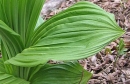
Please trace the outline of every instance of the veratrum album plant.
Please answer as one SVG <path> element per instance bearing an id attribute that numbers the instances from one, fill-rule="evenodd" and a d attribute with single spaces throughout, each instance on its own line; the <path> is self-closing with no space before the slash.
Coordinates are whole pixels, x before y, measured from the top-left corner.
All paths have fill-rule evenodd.
<path id="1" fill-rule="evenodd" d="M 45 0 L 0 0 L 0 32 L 1 46 L 2 58 L 0 58 L 0 84 L 86 84 L 92 75 L 91 73 L 84 70 L 76 60 L 88 57 L 93 55 L 103 49 L 107 44 L 121 36 L 124 32 L 117 24 L 114 19 L 114 15 L 106 12 L 101 8 L 93 3 L 87 2 L 79 2 L 74 5 L 66 10 L 54 16 L 48 20 L 41 24 L 39 24 L 39 15 Z M 49 64 L 48 60 L 59 61 L 64 61 L 64 63 L 58 64 Z"/>

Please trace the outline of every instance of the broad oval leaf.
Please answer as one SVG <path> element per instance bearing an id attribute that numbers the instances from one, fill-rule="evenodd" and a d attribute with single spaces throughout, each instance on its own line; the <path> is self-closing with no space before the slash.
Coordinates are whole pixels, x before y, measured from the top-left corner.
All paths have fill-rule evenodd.
<path id="1" fill-rule="evenodd" d="M 70 60 L 75 60 L 85 58 L 92 55 L 97 53 L 98 52 L 103 48 L 110 42 L 116 39 L 121 36 L 124 32 L 116 23 L 112 14 L 106 12 L 102 9 L 96 5 L 89 2 L 80 2 L 78 3 L 66 10 L 58 14 L 42 24 L 42 25 L 37 28 L 32 38 L 32 47 L 26 49 L 15 57 L 7 61 L 6 62 L 6 63 L 10 63 L 19 66 L 34 66 L 45 63 L 49 60 L 59 60 L 63 61 Z"/>
<path id="2" fill-rule="evenodd" d="M 79 63 L 75 62 L 77 63 L 73 62 L 69 62 L 71 63 L 58 64 L 54 65 L 46 65 L 37 72 L 30 80 L 31 83 L 34 84 L 86 84 L 89 79 L 91 78 L 92 74 L 89 72 L 88 72 L 81 67 Z"/>

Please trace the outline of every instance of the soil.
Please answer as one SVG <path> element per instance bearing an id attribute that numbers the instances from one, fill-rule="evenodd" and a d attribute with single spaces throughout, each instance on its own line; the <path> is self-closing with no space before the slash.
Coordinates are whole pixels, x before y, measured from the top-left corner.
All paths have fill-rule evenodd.
<path id="1" fill-rule="evenodd" d="M 116 47 L 119 46 L 119 40 L 120 38 L 113 42 L 112 42 L 101 51 L 95 55 L 85 59 L 81 60 L 79 60 L 79 62 L 84 68 L 85 69 L 93 73 L 93 77 L 89 80 L 88 84 L 130 84 L 130 0 L 86 0 L 92 2 L 98 5 L 104 9 L 108 12 L 113 13 L 117 22 L 120 26 L 120 27 L 126 31 L 126 32 L 121 38 L 124 40 L 125 44 L 125 52 L 124 50 L 123 54 L 119 54 L 119 53 Z M 46 6 L 44 6 L 42 11 L 41 14 L 44 19 L 44 20 L 48 20 L 47 19 L 61 11 L 66 9 L 72 5 L 81 0 L 46 0 Z M 49 3 L 50 6 L 49 10 L 47 7 Z M 53 10 L 52 11 L 51 6 L 53 6 Z"/>

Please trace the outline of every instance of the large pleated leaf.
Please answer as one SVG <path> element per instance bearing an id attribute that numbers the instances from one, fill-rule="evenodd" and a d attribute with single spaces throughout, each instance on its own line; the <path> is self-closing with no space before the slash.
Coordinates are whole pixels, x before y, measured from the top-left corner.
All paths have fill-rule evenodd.
<path id="1" fill-rule="evenodd" d="M 88 72 L 81 67 L 78 63 L 71 62 L 71 63 L 60 64 L 54 65 L 47 65 L 40 69 L 30 80 L 31 83 L 34 84 L 86 84 L 89 79 L 91 78 L 92 74 L 89 72 Z"/>
<path id="2" fill-rule="evenodd" d="M 21 38 L 19 34 L 14 31 L 9 27 L 2 21 L 0 19 L 0 37 L 2 41 L 2 45 L 1 43 L 2 47 L 1 46 L 2 51 L 2 55 L 3 61 L 5 61 L 15 56 L 16 56 L 16 54 L 20 53 L 24 48 L 24 46 Z M 11 65 L 6 65 L 5 68 L 6 66 L 6 71 L 9 73 L 14 75 L 17 76 L 22 75 L 18 72 L 21 71 L 19 67 Z M 22 71 L 21 73 L 23 73 Z"/>
<path id="3" fill-rule="evenodd" d="M 0 36 L 2 40 L 7 53 L 9 57 L 7 57 L 9 58 L 4 60 L 7 60 L 12 57 L 13 57 L 18 53 L 22 51 L 24 46 L 23 45 L 20 35 L 15 32 L 10 28 L 2 21 L 0 19 Z"/>
<path id="4" fill-rule="evenodd" d="M 4 21 L 6 24 L 16 32 L 20 34 L 25 45 L 27 48 L 30 44 L 29 41 L 32 36 L 31 36 L 33 33 L 36 26 L 36 25 L 40 12 L 41 9 L 45 0 L 30 0 L 32 1 L 28 0 L 0 0 L 0 20 Z"/>
<path id="5" fill-rule="evenodd" d="M 0 0 L 0 18 L 1 22 L 0 23 L 0 27 L 3 27 L 0 30 L 0 32 L 2 40 L 2 59 L 3 57 L 4 61 L 10 59 L 12 57 L 17 56 L 15 55 L 22 51 L 25 47 L 29 47 L 31 38 L 33 33 L 36 26 L 37 21 L 42 7 L 45 0 L 12 0 Z M 8 72 L 11 72 L 9 73 L 19 77 L 26 79 L 28 78 L 28 73 L 30 68 L 18 67 L 13 65 L 11 68 L 7 66 Z"/>
<path id="6" fill-rule="evenodd" d="M 23 51 L 23 52 L 19 54 L 15 57 L 5 62 L 8 63 L 9 63 L 20 66 L 35 66 L 37 65 L 46 63 L 49 60 L 59 60 L 63 61 L 70 60 L 75 60 L 85 58 L 94 54 L 98 52 L 103 48 L 110 42 L 116 39 L 121 36 L 124 32 L 116 23 L 114 18 L 113 14 L 108 13 L 96 5 L 89 2 L 80 2 L 71 7 L 69 9 L 58 14 L 45 22 L 40 26 L 36 30 L 32 38 L 32 42 L 31 40 L 33 46 L 24 50 Z"/>
<path id="7" fill-rule="evenodd" d="M 23 79 L 12 76 L 14 75 L 7 74 L 4 66 L 4 61 L 3 63 L 2 58 L 0 58 L 0 84 L 29 84 L 29 82 Z"/>

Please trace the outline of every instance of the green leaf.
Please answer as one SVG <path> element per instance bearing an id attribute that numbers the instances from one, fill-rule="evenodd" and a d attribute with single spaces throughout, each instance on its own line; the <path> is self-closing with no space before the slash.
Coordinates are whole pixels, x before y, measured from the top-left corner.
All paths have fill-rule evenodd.
<path id="1" fill-rule="evenodd" d="M 15 32 L 10 28 L 2 21 L 0 19 L 0 38 L 2 39 L 4 46 L 5 48 L 6 46 L 6 50 L 9 57 L 8 58 L 8 59 L 15 56 L 16 54 L 22 51 L 24 46 L 23 45 L 20 35 Z M 5 60 L 7 60 L 6 58 Z"/>
<path id="2" fill-rule="evenodd" d="M 70 63 L 59 64 L 53 65 L 47 65 L 42 68 L 32 77 L 30 81 L 31 81 L 32 84 L 64 84 L 62 83 L 67 84 L 86 84 L 89 79 L 91 78 L 92 74 L 89 72 L 88 72 L 82 68 L 79 64 L 79 63 L 70 62 Z"/>
<path id="3" fill-rule="evenodd" d="M 34 34 L 34 29 L 35 29 L 38 18 L 44 2 L 45 0 L 12 0 L 0 0 L 0 20 L 4 22 L 0 22 L 0 28 L 2 25 L 2 32 L 0 29 L 0 32 L 3 44 L 3 45 L 1 46 L 5 48 L 2 48 L 2 53 L 4 53 L 4 55 L 2 55 L 2 58 L 5 60 L 3 61 L 10 59 L 12 57 L 16 56 L 16 54 L 22 51 L 25 47 L 29 47 L 31 43 L 30 42 L 33 32 Z M 8 72 L 13 73 L 14 71 L 14 74 L 13 75 L 26 79 L 28 78 L 28 74 L 29 68 L 19 67 L 12 65 L 11 72 L 9 67 L 7 67 L 8 71 Z M 4 24 L 4 29 L 3 27 Z"/>
<path id="4" fill-rule="evenodd" d="M 123 40 L 124 39 L 120 39 L 119 46 L 118 45 L 117 50 L 119 55 L 123 55 L 127 49 L 125 48 L 125 44 Z"/>
<path id="5" fill-rule="evenodd" d="M 25 19 L 27 27 L 26 32 L 26 42 L 25 42 L 27 47 L 29 47 L 31 43 L 32 34 L 34 33 L 34 30 L 36 26 L 39 16 L 40 13 L 43 5 L 45 1 L 46 0 L 30 0 L 32 1 L 28 0 L 27 1 L 26 10 L 27 8 L 26 13 L 26 18 L 25 16 L 26 21 Z"/>
<path id="6" fill-rule="evenodd" d="M 1 58 L 0 59 L 0 84 L 27 84 L 31 83 L 23 79 L 15 77 L 12 75 L 6 73 L 5 70 L 4 64 Z"/>
<path id="7" fill-rule="evenodd" d="M 121 36 L 124 32 L 116 23 L 114 18 L 112 14 L 106 12 L 102 9 L 96 5 L 89 2 L 80 2 L 78 3 L 67 10 L 64 11 L 58 14 L 45 22 L 37 28 L 32 38 L 32 47 L 26 49 L 21 53 L 6 62 L 6 63 L 10 63 L 19 66 L 35 66 L 40 64 L 44 64 L 49 60 L 56 60 L 61 61 L 74 60 L 85 58 L 93 55 L 100 51 L 103 48 L 112 41 L 116 39 Z"/>
<path id="8" fill-rule="evenodd" d="M 4 23 L 8 25 L 11 28 L 17 33 L 20 34 L 21 38 L 22 38 L 23 42 L 25 45 L 25 47 L 29 47 L 31 38 L 33 33 L 36 26 L 37 21 L 41 10 L 44 2 L 46 0 L 30 0 L 32 1 L 28 0 L 0 0 L 0 20 L 4 21 Z"/>
<path id="9" fill-rule="evenodd" d="M 16 54 L 20 53 L 24 48 L 24 46 L 21 38 L 19 34 L 14 31 L 9 27 L 2 21 L 0 19 L 0 37 L 2 40 L 2 48 L 1 46 L 2 51 L 2 55 L 3 61 L 5 61 L 12 58 L 12 57 L 16 56 Z M 11 74 L 15 76 L 17 76 L 23 78 L 23 73 L 24 75 L 23 70 L 23 69 L 19 67 L 12 65 L 6 65 L 5 68 L 6 66 L 6 71 Z"/>
<path id="10" fill-rule="evenodd" d="M 123 39 L 120 39 L 119 46 L 119 51 L 122 51 L 125 46 Z"/>
<path id="11" fill-rule="evenodd" d="M 42 16 L 39 16 L 35 29 L 39 27 L 44 21 L 41 17 Z"/>
<path id="12" fill-rule="evenodd" d="M 99 26 L 102 28 L 104 27 L 108 27 L 113 25 L 113 27 L 117 26 L 117 25 L 112 14 L 108 13 L 107 13 L 102 9 L 98 6 L 89 2 L 80 2 L 66 10 L 59 14 L 48 20 L 40 27 L 36 30 L 34 36 L 33 34 L 32 42 L 33 44 L 37 42 L 38 39 L 42 38 L 47 35 L 47 34 L 55 31 L 56 32 L 55 30 L 58 30 L 57 27 L 58 26 L 62 27 L 63 30 L 63 25 L 65 28 L 64 24 L 65 25 L 68 24 L 73 23 L 71 27 L 69 27 L 69 29 L 73 27 L 75 21 L 76 22 L 84 22 L 84 24 L 87 20 L 87 26 L 85 25 L 82 26 L 89 27 L 97 27 Z M 81 27 L 80 23 L 75 26 L 78 27 L 79 30 L 79 24 Z M 95 25 L 95 23 L 99 23 L 99 24 L 98 26 Z M 100 24 L 101 22 L 104 22 L 101 25 Z M 85 30 L 83 27 L 82 31 Z M 97 28 L 92 28 L 95 29 Z"/>

